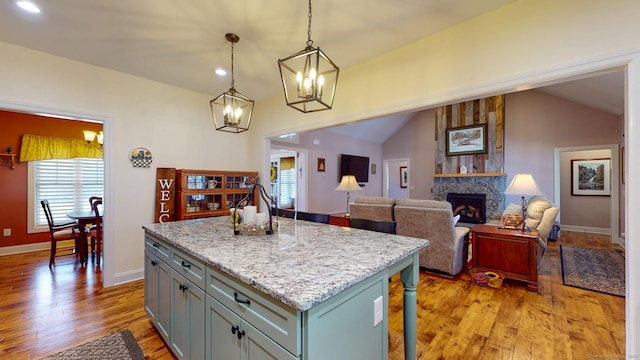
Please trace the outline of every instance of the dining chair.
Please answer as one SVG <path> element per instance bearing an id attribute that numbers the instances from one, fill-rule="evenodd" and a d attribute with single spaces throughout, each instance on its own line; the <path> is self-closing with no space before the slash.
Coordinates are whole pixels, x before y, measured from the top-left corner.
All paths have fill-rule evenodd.
<path id="1" fill-rule="evenodd" d="M 295 211 L 287 209 L 273 208 L 272 209 L 272 215 L 286 218 L 294 218 L 295 212 Z"/>
<path id="2" fill-rule="evenodd" d="M 45 213 L 49 227 L 51 246 L 50 261 L 49 265 L 50 269 L 54 265 L 57 248 L 57 242 L 67 240 L 74 240 L 75 247 L 73 253 L 79 255 L 78 251 L 80 248 L 80 241 L 83 241 L 80 230 L 75 221 L 71 220 L 63 222 L 56 222 L 53 217 L 50 206 L 49 201 L 45 199 L 41 201 L 41 205 Z"/>
<path id="3" fill-rule="evenodd" d="M 329 214 L 322 214 L 305 212 L 297 211 L 296 218 L 298 220 L 302 220 L 327 224 L 329 222 L 329 218 L 330 218 Z"/>
<path id="4" fill-rule="evenodd" d="M 95 238 L 91 235 L 92 231 L 94 231 L 96 225 L 95 224 L 91 224 L 89 228 L 87 229 L 88 239 L 90 241 L 90 245 L 92 253 L 92 260 L 95 255 L 96 244 L 95 243 Z M 100 200 L 98 201 L 102 201 L 102 197 L 96 196 L 92 196 L 89 198 L 90 208 L 90 209 L 94 210 L 94 202 Z"/>
<path id="5" fill-rule="evenodd" d="M 357 218 L 350 218 L 350 227 L 355 228 L 369 230 L 374 231 L 391 234 L 396 234 L 396 221 L 384 221 L 367 219 Z"/>
<path id="6" fill-rule="evenodd" d="M 100 261 L 102 246 L 103 239 L 102 222 L 101 212 L 100 208 L 102 207 L 102 197 L 93 201 L 92 205 L 92 209 L 95 214 L 95 219 L 94 226 L 92 227 L 90 232 L 91 236 L 92 256 L 92 260 L 95 259 L 96 264 L 100 266 Z"/>

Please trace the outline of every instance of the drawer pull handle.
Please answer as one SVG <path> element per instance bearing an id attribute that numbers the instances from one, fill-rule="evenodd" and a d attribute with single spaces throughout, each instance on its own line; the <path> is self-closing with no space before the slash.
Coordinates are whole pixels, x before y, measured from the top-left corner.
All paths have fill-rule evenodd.
<path id="1" fill-rule="evenodd" d="M 154 260 L 152 260 L 151 263 L 151 265 L 155 267 L 157 264 L 158 263 Z"/>
<path id="2" fill-rule="evenodd" d="M 233 325 L 235 326 L 232 326 L 231 330 L 232 334 L 237 334 L 235 333 L 239 330 L 239 326 L 237 325 Z"/>
<path id="3" fill-rule="evenodd" d="M 237 338 L 240 339 L 245 335 L 245 331 L 243 330 L 239 331 L 237 333 Z"/>
<path id="4" fill-rule="evenodd" d="M 236 292 L 234 292 L 234 298 L 236 302 L 245 304 L 250 305 L 250 300 L 248 299 L 243 300 L 238 298 L 238 293 Z"/>
<path id="5" fill-rule="evenodd" d="M 186 261 L 182 261 L 181 264 L 181 266 L 186 268 L 190 268 L 191 266 L 190 264 L 185 262 Z"/>
<path id="6" fill-rule="evenodd" d="M 160 246 L 160 244 L 156 242 L 151 245 L 155 248 L 159 248 Z"/>
<path id="7" fill-rule="evenodd" d="M 185 285 L 180 284 L 179 287 L 179 289 L 183 292 L 184 292 L 189 288 L 187 287 L 189 286 Z"/>

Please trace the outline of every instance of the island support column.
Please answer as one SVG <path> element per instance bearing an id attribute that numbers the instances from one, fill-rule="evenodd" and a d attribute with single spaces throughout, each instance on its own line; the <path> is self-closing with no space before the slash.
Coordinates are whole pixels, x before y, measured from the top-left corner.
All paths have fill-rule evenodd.
<path id="1" fill-rule="evenodd" d="M 404 340 L 405 360 L 416 360 L 416 335 L 417 303 L 416 290 L 419 277 L 419 253 L 415 252 L 413 255 L 413 265 L 402 270 L 400 276 L 404 286 L 404 296 L 403 300 L 404 314 Z"/>

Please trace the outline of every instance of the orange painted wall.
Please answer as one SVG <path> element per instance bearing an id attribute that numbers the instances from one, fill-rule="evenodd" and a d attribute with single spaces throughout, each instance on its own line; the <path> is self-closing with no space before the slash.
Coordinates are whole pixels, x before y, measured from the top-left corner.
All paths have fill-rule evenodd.
<path id="1" fill-rule="evenodd" d="M 0 247 L 49 241 L 49 233 L 27 234 L 27 163 L 16 162 L 15 170 L 0 164 Z M 92 130 L 97 132 L 102 130 L 102 124 L 52 118 L 0 110 L 0 152 L 5 153 L 8 146 L 14 147 L 12 153 L 17 154 L 16 161 L 18 161 L 22 134 L 30 134 L 57 137 L 84 139 L 82 130 Z M 9 237 L 2 236 L 1 229 L 10 228 L 13 234 Z"/>

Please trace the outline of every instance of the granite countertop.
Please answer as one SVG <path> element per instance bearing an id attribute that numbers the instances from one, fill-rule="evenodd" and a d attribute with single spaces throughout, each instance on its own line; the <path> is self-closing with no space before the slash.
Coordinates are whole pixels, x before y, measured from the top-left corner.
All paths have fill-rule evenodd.
<path id="1" fill-rule="evenodd" d="M 361 281 L 402 260 L 414 252 L 427 246 L 428 240 L 356 229 L 289 219 L 279 218 L 280 227 L 271 235 L 244 235 L 234 236 L 229 217 L 218 217 L 145 225 L 144 229 L 193 256 L 300 311 L 305 311 Z"/>

